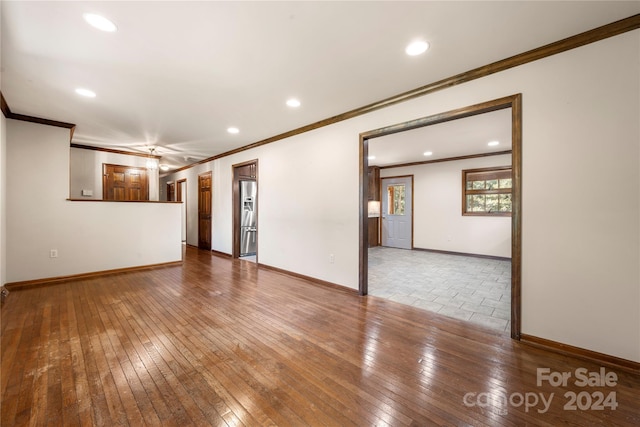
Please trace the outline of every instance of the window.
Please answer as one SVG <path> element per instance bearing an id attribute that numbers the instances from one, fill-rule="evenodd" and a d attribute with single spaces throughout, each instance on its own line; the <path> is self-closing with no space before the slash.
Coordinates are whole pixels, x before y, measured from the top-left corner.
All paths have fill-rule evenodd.
<path id="1" fill-rule="evenodd" d="M 462 186 L 463 202 L 462 215 L 490 216 L 511 216 L 512 208 L 512 170 L 510 166 L 500 167 L 465 170 L 462 171 Z"/>
<path id="2" fill-rule="evenodd" d="M 394 184 L 387 187 L 387 215 L 405 215 L 405 184 Z"/>

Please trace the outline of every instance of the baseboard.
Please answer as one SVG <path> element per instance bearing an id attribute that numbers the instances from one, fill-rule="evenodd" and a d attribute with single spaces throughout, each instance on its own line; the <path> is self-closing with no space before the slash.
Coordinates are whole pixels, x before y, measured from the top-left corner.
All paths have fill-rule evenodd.
<path id="1" fill-rule="evenodd" d="M 232 255 L 227 253 L 215 250 L 211 250 L 212 254 L 220 257 L 227 258 L 232 258 Z"/>
<path id="2" fill-rule="evenodd" d="M 472 257 L 490 259 L 507 261 L 511 261 L 511 257 L 503 257 L 488 255 L 477 254 L 460 252 L 440 250 L 432 249 L 418 248 L 414 247 L 413 250 L 429 252 L 436 253 L 452 255 Z"/>
<path id="3" fill-rule="evenodd" d="M 6 289 L 10 291 L 20 289 L 54 285 L 63 282 L 73 281 L 105 276 L 122 273 L 133 272 L 142 270 L 169 267 L 183 264 L 182 261 L 174 261 L 172 262 L 162 263 L 117 269 L 107 270 L 64 276 L 38 279 L 25 281 L 15 282 L 5 284 Z"/>
<path id="4" fill-rule="evenodd" d="M 282 269 L 264 264 L 258 263 L 259 267 L 279 273 L 305 280 L 312 284 L 321 286 L 329 288 L 346 293 L 358 295 L 358 290 L 351 288 L 345 286 L 322 280 L 301 274 Z"/>
<path id="5" fill-rule="evenodd" d="M 585 349 L 538 337 L 525 334 L 521 334 L 520 341 L 525 344 L 548 350 L 558 353 L 607 365 L 636 374 L 640 373 L 640 363 L 625 359 Z"/>

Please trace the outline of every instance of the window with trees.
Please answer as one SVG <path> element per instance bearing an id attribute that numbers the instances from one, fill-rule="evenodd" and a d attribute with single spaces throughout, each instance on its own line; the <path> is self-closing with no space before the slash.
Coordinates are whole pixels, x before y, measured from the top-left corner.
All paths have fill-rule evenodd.
<path id="1" fill-rule="evenodd" d="M 511 166 L 478 169 L 462 170 L 462 215 L 489 216 L 511 216 L 512 208 L 512 170 Z"/>

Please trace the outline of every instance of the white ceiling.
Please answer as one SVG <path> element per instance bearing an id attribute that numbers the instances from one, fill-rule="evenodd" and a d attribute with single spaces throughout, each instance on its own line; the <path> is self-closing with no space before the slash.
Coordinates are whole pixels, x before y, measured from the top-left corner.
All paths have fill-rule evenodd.
<path id="1" fill-rule="evenodd" d="M 77 124 L 73 143 L 145 152 L 148 145 L 156 145 L 164 163 L 177 167 L 238 148 L 552 42 L 639 13 L 640 2 L 590 1 L 432 2 L 428 1 L 252 2 L 53 1 L 39 2 L 2 0 L 2 58 L 1 89 L 12 112 Z M 100 13 L 119 26 L 116 33 L 102 33 L 88 26 L 82 18 L 84 12 Z M 404 53 L 405 45 L 418 37 L 427 40 L 432 48 L 423 55 L 411 58 Z M 84 86 L 98 93 L 95 99 L 80 98 L 73 89 Z M 289 96 L 299 98 L 303 105 L 295 110 L 284 105 Z M 241 131 L 233 136 L 225 130 L 232 125 Z"/>
<path id="2" fill-rule="evenodd" d="M 369 140 L 369 157 L 374 155 L 375 159 L 369 159 L 368 165 L 386 166 L 419 161 L 428 161 L 470 155 L 475 155 L 501 151 L 511 150 L 511 109 L 509 108 L 419 128 L 376 138 Z M 488 142 L 498 141 L 498 146 L 489 146 Z M 432 152 L 431 156 L 425 156 L 424 152 Z"/>

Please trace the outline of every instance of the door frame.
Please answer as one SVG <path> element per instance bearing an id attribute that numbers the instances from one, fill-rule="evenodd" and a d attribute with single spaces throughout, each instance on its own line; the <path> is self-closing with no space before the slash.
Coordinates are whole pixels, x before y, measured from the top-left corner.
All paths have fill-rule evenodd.
<path id="1" fill-rule="evenodd" d="M 398 176 L 380 177 L 380 192 L 381 196 L 380 205 L 380 231 L 379 238 L 380 244 L 382 247 L 383 237 L 383 230 L 384 232 L 383 223 L 383 202 L 382 197 L 385 196 L 384 191 L 384 186 L 383 181 L 386 179 L 405 178 L 409 178 L 411 181 L 411 210 L 410 215 L 411 226 L 410 249 L 414 249 L 414 175 L 402 175 Z"/>
<path id="2" fill-rule="evenodd" d="M 257 187 L 257 191 L 259 191 L 258 174 L 258 159 L 254 159 L 252 160 L 232 165 L 232 204 L 233 226 L 232 230 L 233 237 L 232 258 L 239 258 L 240 254 L 240 217 L 241 213 L 240 206 L 240 184 L 241 178 L 239 174 L 240 169 L 248 165 L 255 165 L 255 177 L 254 177 Z M 259 206 L 260 200 L 259 193 L 257 193 L 255 205 L 256 219 L 256 226 L 257 230 L 256 237 L 256 263 L 258 262 L 259 216 Z M 250 178 L 248 179 L 241 179 L 244 180 L 251 180 Z"/>
<path id="3" fill-rule="evenodd" d="M 360 199 L 359 212 L 359 294 L 365 296 L 368 292 L 368 196 L 368 141 L 374 138 L 431 125 L 441 123 L 503 109 L 511 108 L 512 140 L 512 176 L 513 182 L 511 232 L 511 339 L 521 340 L 521 268 L 522 260 L 521 256 L 522 212 L 522 93 L 485 102 L 377 129 L 364 132 L 359 135 L 359 195 Z"/>
<path id="4" fill-rule="evenodd" d="M 201 223 L 200 216 L 202 211 L 201 206 L 201 199 L 200 194 L 202 190 L 201 182 L 201 178 L 204 177 L 209 176 L 210 182 L 211 200 L 211 204 L 213 200 L 213 191 L 212 172 L 208 171 L 198 175 L 198 195 L 197 193 L 198 201 L 198 249 L 206 249 L 210 251 L 212 250 L 212 238 L 213 216 L 213 209 L 210 205 L 211 216 L 210 221 L 210 226 L 207 231 L 210 243 L 210 247 L 206 248 L 202 245 L 200 225 Z"/>

